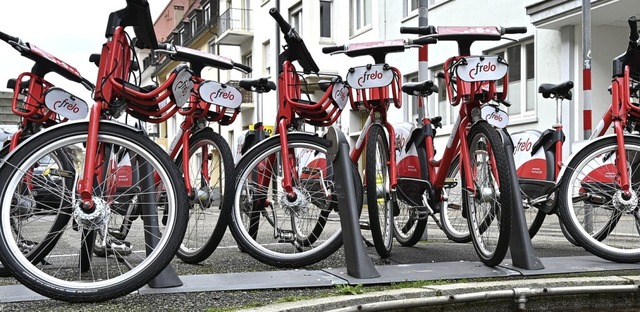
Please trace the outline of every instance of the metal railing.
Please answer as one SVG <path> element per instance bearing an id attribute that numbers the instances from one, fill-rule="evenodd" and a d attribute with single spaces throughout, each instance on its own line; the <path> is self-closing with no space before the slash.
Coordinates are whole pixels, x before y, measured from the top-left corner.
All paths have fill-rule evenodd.
<path id="1" fill-rule="evenodd" d="M 236 30 L 251 31 L 251 21 L 250 17 L 251 11 L 250 9 L 243 9 L 231 8 L 221 14 L 218 20 L 219 31 L 221 34 L 229 30 Z"/>

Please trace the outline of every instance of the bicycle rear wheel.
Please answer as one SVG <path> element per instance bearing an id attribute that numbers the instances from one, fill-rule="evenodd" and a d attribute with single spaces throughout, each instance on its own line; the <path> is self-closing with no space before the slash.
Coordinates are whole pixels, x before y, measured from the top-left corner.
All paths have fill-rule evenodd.
<path id="1" fill-rule="evenodd" d="M 463 177 L 463 190 L 467 190 L 467 185 L 471 182 L 475 187 L 475 195 L 465 191 L 463 199 L 467 213 L 467 218 L 471 236 L 476 252 L 483 263 L 488 266 L 497 266 L 504 258 L 508 249 L 511 227 L 511 214 L 513 186 L 510 182 L 511 174 L 507 164 L 506 156 L 501 139 L 494 128 L 484 121 L 474 123 L 469 132 L 468 137 L 472 177 Z"/>
<path id="2" fill-rule="evenodd" d="M 393 209 L 390 198 L 390 188 L 388 160 L 389 150 L 387 146 L 386 134 L 383 128 L 379 125 L 372 125 L 369 129 L 367 134 L 365 175 L 367 194 L 367 202 L 371 232 L 375 248 L 380 257 L 385 258 L 390 256 L 393 244 Z"/>
<path id="3" fill-rule="evenodd" d="M 561 219 L 570 235 L 586 250 L 601 258 L 617 262 L 640 262 L 640 212 L 638 208 L 638 193 L 640 189 L 640 138 L 629 135 L 624 135 L 624 144 L 627 164 L 618 163 L 617 150 L 619 145 L 615 136 L 601 139 L 590 143 L 578 152 L 570 161 L 563 175 L 559 195 L 559 210 Z M 622 166 L 626 166 L 630 177 L 631 197 L 625 199 L 619 185 L 619 170 Z"/>
<path id="4" fill-rule="evenodd" d="M 0 256 L 3 263 L 23 285 L 47 297 L 70 302 L 99 302 L 128 294 L 147 283 L 163 270 L 173 257 L 183 237 L 187 219 L 187 200 L 184 184 L 173 162 L 159 146 L 132 128 L 110 122 L 101 122 L 97 139 L 99 148 L 95 177 L 81 177 L 86 159 L 86 143 L 88 136 L 88 122 L 81 122 L 50 129 L 29 139 L 9 156 L 0 170 L 0 179 L 3 183 L 3 191 L 0 195 Z M 39 182 L 32 169 L 42 158 L 52 155 L 65 155 L 74 171 L 56 171 L 62 183 L 44 184 Z M 94 178 L 94 191 L 91 197 L 95 208 L 91 214 L 80 209 L 80 198 L 75 189 L 82 178 Z M 23 238 L 41 245 L 51 240 L 48 252 L 39 260 L 32 259 L 20 249 Z M 126 219 L 128 226 L 111 228 L 112 219 Z M 116 155 L 129 155 L 131 163 L 118 162 Z M 101 258 L 92 256 L 97 249 L 105 252 Z M 58 200 L 46 202 L 43 193 Z M 158 185 L 166 186 L 158 197 Z M 136 207 L 131 215 L 124 208 Z M 35 185 L 40 187 L 37 194 L 33 192 Z M 117 192 L 124 187 L 124 192 Z"/>
<path id="5" fill-rule="evenodd" d="M 229 205 L 224 204 L 230 230 L 242 250 L 261 262 L 278 267 L 299 267 L 315 263 L 334 253 L 342 244 L 341 228 L 337 208 L 337 201 L 332 163 L 327 163 L 327 149 L 330 145 L 329 141 L 313 135 L 296 133 L 287 135 L 289 152 L 295 162 L 291 164 L 290 172 L 296 197 L 290 199 L 281 184 L 284 175 L 279 137 L 275 136 L 266 140 L 249 151 L 236 166 L 236 175 L 235 188 L 229 189 L 225 199 L 232 201 Z M 274 227 L 264 216 L 265 209 L 273 220 Z M 242 222 L 245 214 L 251 215 L 250 223 Z"/>
<path id="6" fill-rule="evenodd" d="M 232 153 L 230 148 L 224 139 L 210 128 L 206 128 L 192 135 L 189 141 L 189 175 L 194 194 L 194 198 L 190 200 L 189 217 L 186 233 L 177 255 L 184 262 L 194 264 L 204 261 L 214 252 L 222 239 L 226 230 L 227 224 L 222 215 L 223 194 L 226 189 L 233 187 L 233 180 L 231 176 L 234 166 Z M 182 154 L 180 153 L 176 160 L 177 167 L 182 170 Z"/>

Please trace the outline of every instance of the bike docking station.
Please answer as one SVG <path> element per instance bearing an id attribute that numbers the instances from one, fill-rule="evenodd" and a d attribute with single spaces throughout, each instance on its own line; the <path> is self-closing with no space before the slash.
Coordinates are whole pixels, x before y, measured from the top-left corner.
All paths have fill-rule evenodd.
<path id="1" fill-rule="evenodd" d="M 513 203 L 512 208 L 511 226 L 509 246 L 511 254 L 512 266 L 528 270 L 540 270 L 545 268 L 540 259 L 535 255 L 534 250 L 528 230 L 524 214 L 522 196 L 520 192 L 520 186 L 513 156 L 514 149 L 512 141 L 506 131 L 499 131 L 503 142 L 506 155 L 507 163 L 509 167 L 511 175 L 511 179 L 509 182 L 518 187 L 512 196 Z"/>
<path id="2" fill-rule="evenodd" d="M 140 196 L 143 196 L 141 202 L 148 204 L 142 204 L 141 210 L 144 226 L 148 229 L 145 233 L 146 254 L 149 255 L 158 243 L 160 235 L 159 223 L 157 209 L 156 199 L 151 192 L 146 192 Z M 161 288 L 178 287 L 183 285 L 183 283 L 170 263 L 169 263 L 162 272 L 148 283 L 149 288 Z M 152 170 L 151 165 L 147 162 L 140 167 L 141 176 L 146 177 L 142 179 L 141 184 L 144 189 L 152 189 L 154 185 Z"/>
<path id="3" fill-rule="evenodd" d="M 332 126 L 328 129 L 327 137 L 331 144 L 327 152 L 328 161 L 333 164 L 338 201 L 338 206 L 342 232 L 347 274 L 358 279 L 380 278 L 380 274 L 374 266 L 364 247 L 362 234 L 360 228 L 358 214 L 354 208 L 357 204 L 354 187 L 355 183 L 351 168 L 352 163 L 349 157 L 349 145 L 345 135 L 339 128 Z"/>

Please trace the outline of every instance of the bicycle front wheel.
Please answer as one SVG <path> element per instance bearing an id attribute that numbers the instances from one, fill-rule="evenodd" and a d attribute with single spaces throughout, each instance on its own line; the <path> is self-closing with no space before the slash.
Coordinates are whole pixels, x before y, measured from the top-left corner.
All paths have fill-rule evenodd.
<path id="1" fill-rule="evenodd" d="M 463 198 L 467 211 L 467 217 L 470 233 L 476 252 L 483 263 L 488 266 L 497 266 L 504 258 L 508 249 L 511 227 L 511 214 L 513 186 L 510 181 L 511 177 L 502 141 L 495 129 L 483 120 L 474 124 L 471 128 L 468 135 L 471 177 L 464 176 L 463 183 L 464 194 Z M 473 183 L 475 190 L 475 195 L 467 191 L 469 183 Z"/>
<path id="2" fill-rule="evenodd" d="M 367 194 L 367 202 L 371 233 L 375 248 L 380 257 L 385 258 L 390 256 L 393 243 L 393 208 L 391 207 L 390 192 L 390 188 L 388 160 L 389 150 L 387 144 L 386 135 L 384 129 L 379 125 L 373 125 L 368 129 L 366 148 L 366 160 L 365 174 Z"/>
<path id="3" fill-rule="evenodd" d="M 207 259 L 215 250 L 224 236 L 227 224 L 222 215 L 223 194 L 226 189 L 234 187 L 231 175 L 234 166 L 232 153 L 230 148 L 224 139 L 210 128 L 206 128 L 194 134 L 189 141 L 189 158 L 188 162 L 190 182 L 194 196 L 190 201 L 189 220 L 184 238 L 177 255 L 182 261 L 192 264 L 197 264 Z M 179 169 L 183 169 L 181 152 L 176 160 Z"/>
<path id="4" fill-rule="evenodd" d="M 236 166 L 236 177 L 235 188 L 231 189 L 225 197 L 233 202 L 225 208 L 230 231 L 242 250 L 261 262 L 278 267 L 299 267 L 315 263 L 324 259 L 336 251 L 342 244 L 341 226 L 337 210 L 337 197 L 334 185 L 334 172 L 332 164 L 327 162 L 327 150 L 331 142 L 313 135 L 296 133 L 287 135 L 290 166 L 286 171 L 282 164 L 282 148 L 278 136 L 270 138 L 250 150 Z M 294 197 L 289 196 L 281 184 L 285 174 L 291 175 Z"/>
<path id="5" fill-rule="evenodd" d="M 596 256 L 615 262 L 640 262 L 640 212 L 638 206 L 638 193 L 640 189 L 640 138 L 628 135 L 624 139 L 624 147 L 627 160 L 626 164 L 620 163 L 617 150 L 619 145 L 616 137 L 609 137 L 592 142 L 579 151 L 570 161 L 563 175 L 559 195 L 559 209 L 561 220 L 569 233 L 581 246 Z M 631 196 L 627 198 L 621 191 L 619 170 L 623 165 L 628 169 Z"/>
<path id="6" fill-rule="evenodd" d="M 184 183 L 171 159 L 159 146 L 132 128 L 112 123 L 101 123 L 97 138 L 99 147 L 96 161 L 95 176 L 82 177 L 87 154 L 88 123 L 69 124 L 42 132 L 17 148 L 6 160 L 0 171 L 0 179 L 3 183 L 3 191 L 0 197 L 0 255 L 3 264 L 8 267 L 22 284 L 47 297 L 70 302 L 98 302 L 126 295 L 148 283 L 168 265 L 178 248 L 184 234 L 187 218 L 187 201 Z M 51 170 L 47 173 L 35 170 L 39 162 L 53 155 L 64 157 L 73 166 L 73 170 Z M 76 190 L 83 178 L 95 181 L 92 196 L 93 212 L 81 210 L 81 200 Z M 24 250 L 24 240 L 35 246 L 49 245 L 42 258 L 32 258 Z M 50 177 L 53 183 L 41 183 L 45 174 Z M 120 220 L 119 227 L 114 227 L 114 220 Z M 62 219 L 67 219 L 64 225 L 59 224 Z"/>

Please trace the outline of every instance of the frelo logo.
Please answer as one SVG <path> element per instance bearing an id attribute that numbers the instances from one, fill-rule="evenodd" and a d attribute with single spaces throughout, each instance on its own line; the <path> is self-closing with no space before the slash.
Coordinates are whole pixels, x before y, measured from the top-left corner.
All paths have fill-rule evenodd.
<path id="1" fill-rule="evenodd" d="M 54 104 L 54 108 L 59 109 L 65 109 L 74 113 L 79 113 L 79 108 L 75 102 L 69 102 L 69 99 L 65 99 L 62 101 L 56 101 Z"/>
<path id="2" fill-rule="evenodd" d="M 469 75 L 473 80 L 475 77 L 475 75 L 481 74 L 487 72 L 492 72 L 496 71 L 497 66 L 495 65 L 490 62 L 486 64 L 477 63 L 475 68 L 473 68 L 469 71 Z"/>
<path id="3" fill-rule="evenodd" d="M 187 81 L 179 81 L 176 86 L 178 91 L 181 91 L 181 95 L 183 96 L 187 94 L 189 91 L 189 87 L 187 83 Z"/>
<path id="4" fill-rule="evenodd" d="M 499 122 L 502 122 L 503 120 L 503 118 L 499 113 L 493 112 L 492 113 L 485 116 L 485 120 L 491 120 L 491 119 L 495 120 Z"/>
<path id="5" fill-rule="evenodd" d="M 370 73 L 366 72 L 363 75 L 363 76 L 358 79 L 358 82 L 359 86 L 363 86 L 367 81 L 372 80 L 378 80 L 383 78 L 383 73 L 376 70 L 376 71 Z"/>
<path id="6" fill-rule="evenodd" d="M 520 138 L 514 149 L 514 154 L 518 152 L 530 151 L 532 147 L 532 144 L 529 138 L 526 139 L 523 143 L 522 138 Z"/>
<path id="7" fill-rule="evenodd" d="M 347 88 L 345 87 L 343 87 L 339 89 L 338 90 L 336 93 L 336 97 L 342 101 L 344 101 L 346 99 L 347 95 Z"/>
<path id="8" fill-rule="evenodd" d="M 212 101 L 215 99 L 220 98 L 233 101 L 235 96 L 230 92 L 232 91 L 224 92 L 223 92 L 222 88 L 220 89 L 218 89 L 217 92 L 211 94 L 210 96 L 210 100 Z"/>

